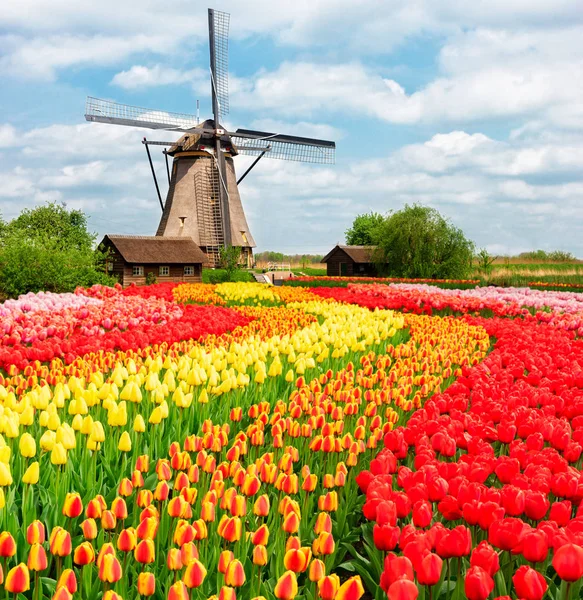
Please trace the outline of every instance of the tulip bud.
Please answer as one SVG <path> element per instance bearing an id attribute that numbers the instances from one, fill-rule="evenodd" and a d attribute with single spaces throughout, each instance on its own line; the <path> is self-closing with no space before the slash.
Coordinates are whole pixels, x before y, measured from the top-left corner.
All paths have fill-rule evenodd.
<path id="1" fill-rule="evenodd" d="M 298 592 L 298 587 L 295 573 L 291 571 L 286 571 L 278 580 L 274 589 L 274 595 L 279 600 L 293 600 L 296 596 Z"/>
<path id="2" fill-rule="evenodd" d="M 182 579 L 185 585 L 189 588 L 195 588 L 201 586 L 206 576 L 207 572 L 205 566 L 197 559 L 195 559 L 187 565 L 185 572 Z"/>
<path id="3" fill-rule="evenodd" d="M 315 559 L 311 562 L 308 575 L 309 579 L 313 582 L 317 582 L 324 577 L 326 572 L 325 565 L 323 561 L 319 559 Z"/>
<path id="4" fill-rule="evenodd" d="M 45 541 L 46 537 L 44 524 L 40 520 L 35 520 L 28 526 L 27 531 L 27 542 L 31 545 L 37 543 L 42 545 Z"/>
<path id="5" fill-rule="evenodd" d="M 72 595 L 77 591 L 77 582 L 75 574 L 72 569 L 64 569 L 57 583 L 57 588 L 62 587 L 66 587 Z"/>
<path id="6" fill-rule="evenodd" d="M 62 510 L 62 514 L 70 518 L 75 518 L 79 516 L 83 511 L 83 507 L 80 495 L 77 493 L 67 493 Z"/>
<path id="7" fill-rule="evenodd" d="M 155 577 L 153 573 L 146 572 L 142 572 L 138 575 L 137 586 L 139 596 L 144 596 L 148 597 L 153 595 L 155 592 Z"/>
<path id="8" fill-rule="evenodd" d="M 98 572 L 99 580 L 110 583 L 114 583 L 122 578 L 122 568 L 117 558 L 111 554 L 107 554 L 103 556 Z"/>
<path id="9" fill-rule="evenodd" d="M 229 565 L 225 574 L 225 585 L 232 587 L 240 587 L 244 584 L 246 579 L 244 570 L 242 565 L 239 560 L 235 559 L 236 560 L 231 561 Z"/>
<path id="10" fill-rule="evenodd" d="M 155 548 L 153 540 L 149 539 L 146 539 L 139 542 L 134 550 L 134 557 L 136 561 L 142 564 L 149 564 L 155 561 Z"/>
<path id="11" fill-rule="evenodd" d="M 130 452 L 132 448 L 132 444 L 130 436 L 128 432 L 124 431 L 121 436 L 118 445 L 118 450 L 121 452 Z"/>
<path id="12" fill-rule="evenodd" d="M 365 591 L 360 576 L 357 575 L 350 578 L 341 585 L 336 594 L 335 600 L 359 600 L 363 596 Z"/>
<path id="13" fill-rule="evenodd" d="M 28 567 L 24 563 L 21 563 L 17 566 L 12 568 L 7 574 L 5 582 L 5 591 L 15 594 L 20 594 L 30 589 L 30 575 Z"/>
<path id="14" fill-rule="evenodd" d="M 60 586 L 62 587 L 58 587 L 52 597 L 52 600 L 72 600 L 73 596 L 73 594 L 64 586 Z"/>
<path id="15" fill-rule="evenodd" d="M 25 472 L 22 476 L 22 482 L 29 485 L 35 485 L 38 483 L 40 475 L 40 468 L 39 463 L 35 461 L 35 462 L 31 463 Z"/>
<path id="16" fill-rule="evenodd" d="M 83 566 L 91 564 L 95 561 L 95 552 L 93 547 L 91 543 L 86 541 L 81 543 L 75 550 L 73 560 L 76 565 Z"/>
<path id="17" fill-rule="evenodd" d="M 9 532 L 3 531 L 5 532 L 0 533 L 0 557 L 6 558 L 14 556 L 16 553 L 16 544 L 14 539 Z"/>
<path id="18" fill-rule="evenodd" d="M 86 540 L 92 540 L 96 538 L 98 534 L 97 525 L 93 518 L 86 518 L 81 524 L 81 528 L 83 532 L 83 535 Z"/>
<path id="19" fill-rule="evenodd" d="M 172 548 L 168 551 L 167 560 L 167 568 L 172 571 L 177 570 L 181 570 L 183 566 L 182 561 L 182 556 L 181 549 L 177 548 Z"/>
<path id="20" fill-rule="evenodd" d="M 259 566 L 265 566 L 268 561 L 267 548 L 263 545 L 256 545 L 253 550 L 253 564 Z"/>
<path id="21" fill-rule="evenodd" d="M 51 553 L 55 556 L 63 557 L 69 555 L 72 550 L 71 537 L 69 533 L 61 527 L 58 526 L 53 528 L 49 540 L 49 548 Z"/>
<path id="22" fill-rule="evenodd" d="M 28 569 L 32 571 L 41 571 L 46 569 L 48 564 L 46 553 L 43 546 L 39 543 L 35 543 L 30 547 L 27 563 Z"/>
<path id="23" fill-rule="evenodd" d="M 168 593 L 168 600 L 189 600 L 189 592 L 187 586 L 182 581 L 178 581 L 172 585 Z"/>
<path id="24" fill-rule="evenodd" d="M 21 437 L 19 441 L 19 450 L 22 456 L 26 458 L 31 458 L 35 456 L 36 452 L 36 443 L 33 437 L 29 433 L 25 432 Z"/>
<path id="25" fill-rule="evenodd" d="M 225 574 L 227 570 L 228 566 L 234 559 L 234 553 L 229 550 L 225 550 L 219 555 L 218 570 L 220 573 Z"/>

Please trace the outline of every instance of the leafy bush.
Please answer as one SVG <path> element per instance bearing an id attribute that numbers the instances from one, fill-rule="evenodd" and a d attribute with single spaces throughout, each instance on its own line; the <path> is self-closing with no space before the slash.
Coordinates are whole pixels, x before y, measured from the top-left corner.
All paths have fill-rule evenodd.
<path id="1" fill-rule="evenodd" d="M 473 243 L 466 238 L 461 230 L 443 217 L 436 209 L 420 205 L 407 205 L 401 210 L 390 214 L 378 231 L 378 241 L 374 259 L 380 273 L 386 273 L 392 276 L 412 278 L 464 279 L 470 271 L 474 249 Z"/>
<path id="2" fill-rule="evenodd" d="M 230 279 L 225 269 L 204 269 L 202 275 L 202 281 L 205 283 L 217 284 L 229 281 L 236 282 L 251 282 L 255 280 L 249 272 L 242 270 L 235 270 L 230 275 Z"/>
<path id="3" fill-rule="evenodd" d="M 349 245 L 358 245 L 371 246 L 376 245 L 379 233 L 385 221 L 384 217 L 378 213 L 371 212 L 359 215 L 355 218 L 351 227 L 345 232 L 346 242 Z"/>
<path id="4" fill-rule="evenodd" d="M 8 223 L 0 225 L 0 292 L 9 297 L 14 297 L 31 291 L 36 292 L 40 290 L 58 292 L 72 291 L 78 286 L 90 286 L 96 283 L 112 285 L 117 281 L 105 273 L 104 266 L 105 254 L 93 250 L 96 236 L 87 230 L 87 219 L 82 211 L 68 211 L 65 206 L 50 203 L 36 208 L 23 210 L 19 217 Z"/>

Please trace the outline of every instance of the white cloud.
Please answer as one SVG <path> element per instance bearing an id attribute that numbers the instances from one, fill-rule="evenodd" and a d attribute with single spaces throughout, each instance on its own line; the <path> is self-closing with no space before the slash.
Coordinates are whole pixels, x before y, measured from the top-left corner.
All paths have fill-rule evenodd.
<path id="1" fill-rule="evenodd" d="M 112 80 L 111 84 L 130 90 L 142 88 L 189 83 L 200 87 L 202 80 L 208 85 L 208 73 L 203 69 L 199 68 L 185 71 L 159 65 L 152 67 L 148 67 L 140 65 L 134 65 L 128 70 L 117 73 Z"/>
<path id="2" fill-rule="evenodd" d="M 260 131 L 306 137 L 328 140 L 337 141 L 345 137 L 345 132 L 337 128 L 327 124 L 302 121 L 294 122 L 287 122 L 274 119 L 258 119 L 251 122 L 250 128 Z"/>
<path id="3" fill-rule="evenodd" d="M 0 36 L 0 44 L 4 49 L 4 56 L 0 56 L 0 74 L 18 79 L 51 81 L 55 79 L 58 70 L 72 67 L 98 65 L 113 65 L 132 55 L 140 52 L 165 53 L 169 51 L 168 44 L 170 39 L 159 36 L 151 36 L 140 34 L 124 37 L 101 35 L 75 35 L 69 34 L 30 38 L 14 34 Z"/>

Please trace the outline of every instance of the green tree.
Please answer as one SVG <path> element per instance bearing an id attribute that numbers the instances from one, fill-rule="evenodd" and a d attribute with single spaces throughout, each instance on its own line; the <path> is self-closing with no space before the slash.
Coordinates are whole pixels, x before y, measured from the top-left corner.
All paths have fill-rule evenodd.
<path id="1" fill-rule="evenodd" d="M 58 292 L 72 291 L 78 286 L 90 286 L 96 283 L 112 285 L 116 281 L 104 272 L 104 254 L 92 248 L 97 236 L 87 231 L 87 219 L 82 211 L 68 211 L 65 206 L 52 203 L 32 209 L 26 209 L 16 218 L 0 229 L 0 290 L 5 296 L 14 297 L 30 291 L 36 292 L 40 290 Z"/>
<path id="2" fill-rule="evenodd" d="M 228 247 L 225 246 L 220 248 L 219 260 L 221 268 L 225 269 L 226 277 L 226 281 L 232 281 L 234 275 L 237 270 L 242 251 L 241 247 L 234 246 Z"/>
<path id="3" fill-rule="evenodd" d="M 462 231 L 440 215 L 436 209 L 416 204 L 412 206 L 407 205 L 401 210 L 390 213 L 385 222 L 379 230 L 375 260 L 381 272 L 387 271 L 391 276 L 417 278 L 465 278 L 470 271 L 474 249 L 473 243 L 466 238 Z"/>
<path id="4" fill-rule="evenodd" d="M 351 227 L 345 231 L 346 243 L 349 245 L 358 245 L 369 246 L 376 245 L 380 228 L 386 219 L 379 213 L 369 212 L 371 213 L 360 214 L 355 218 Z"/>

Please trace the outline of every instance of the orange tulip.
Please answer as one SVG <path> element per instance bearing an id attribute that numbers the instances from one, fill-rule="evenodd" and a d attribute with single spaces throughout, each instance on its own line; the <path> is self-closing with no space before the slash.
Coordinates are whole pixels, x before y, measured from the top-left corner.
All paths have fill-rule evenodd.
<path id="1" fill-rule="evenodd" d="M 153 573 L 146 572 L 142 572 L 138 575 L 137 584 L 138 594 L 141 596 L 152 596 L 155 592 L 155 577 Z"/>
<path id="2" fill-rule="evenodd" d="M 279 600 L 293 600 L 296 596 L 298 592 L 298 588 L 296 576 L 293 571 L 286 571 L 278 580 L 274 589 L 274 595 Z"/>
<path id="3" fill-rule="evenodd" d="M 319 535 L 323 531 L 330 533 L 332 532 L 332 522 L 331 518 L 329 514 L 325 512 L 318 513 L 318 517 L 314 526 L 314 532 Z"/>
<path id="4" fill-rule="evenodd" d="M 310 565 L 308 576 L 311 582 L 317 582 L 325 576 L 326 571 L 324 562 L 319 559 L 314 559 Z"/>
<path id="5" fill-rule="evenodd" d="M 354 576 L 349 579 L 340 586 L 334 599 L 335 600 L 359 600 L 364 594 L 364 588 L 360 576 Z"/>
<path id="6" fill-rule="evenodd" d="M 61 527 L 58 526 L 53 528 L 49 540 L 49 544 L 50 552 L 55 556 L 63 557 L 71 554 L 72 548 L 71 537 L 69 533 Z"/>
<path id="7" fill-rule="evenodd" d="M 318 589 L 321 600 L 334 600 L 335 596 L 339 589 L 340 585 L 340 581 L 337 575 L 333 574 L 324 577 L 318 581 Z"/>
<path id="8" fill-rule="evenodd" d="M 83 532 L 83 535 L 86 540 L 92 540 L 96 538 L 98 534 L 97 524 L 93 518 L 87 518 L 82 522 L 80 526 Z"/>
<path id="9" fill-rule="evenodd" d="M 137 536 L 136 531 L 132 528 L 126 528 L 121 531 L 118 537 L 117 542 L 117 547 L 119 551 L 126 552 L 132 552 L 135 548 L 137 544 Z"/>
<path id="10" fill-rule="evenodd" d="M 149 468 L 149 457 L 146 455 L 142 455 L 137 458 L 136 462 L 135 469 L 141 472 L 148 472 Z"/>
<path id="11" fill-rule="evenodd" d="M 111 509 L 117 520 L 122 520 L 126 519 L 128 515 L 128 511 L 126 503 L 124 499 L 120 497 L 116 497 L 112 502 Z"/>
<path id="12" fill-rule="evenodd" d="M 16 544 L 14 539 L 9 532 L 3 531 L 5 532 L 0 533 L 0 557 L 6 558 L 14 556 L 16 553 Z"/>
<path id="13" fill-rule="evenodd" d="M 298 549 L 291 549 L 287 551 L 284 557 L 284 567 L 288 570 L 297 573 L 304 572 L 307 568 L 311 559 L 312 555 L 311 549 L 308 547 L 303 547 Z"/>
<path id="14" fill-rule="evenodd" d="M 82 566 L 90 564 L 94 562 L 95 558 L 95 552 L 93 547 L 90 542 L 82 542 L 75 550 L 73 559 L 75 564 Z"/>
<path id="15" fill-rule="evenodd" d="M 205 578 L 207 573 L 206 569 L 202 563 L 197 559 L 193 559 L 187 566 L 184 574 L 182 580 L 188 588 L 195 588 L 200 586 L 203 582 Z"/>
<path id="16" fill-rule="evenodd" d="M 224 586 L 219 590 L 218 600 L 236 600 L 236 592 L 234 588 L 226 586 Z"/>
<path id="17" fill-rule="evenodd" d="M 243 566 L 239 560 L 236 559 L 231 561 L 227 568 L 225 575 L 225 585 L 233 587 L 241 587 L 245 583 L 246 579 L 244 570 Z"/>
<path id="18" fill-rule="evenodd" d="M 319 555 L 329 555 L 334 553 L 335 547 L 335 542 L 332 534 L 325 531 L 322 531 L 317 538 L 313 541 L 313 550 L 314 554 Z"/>
<path id="19" fill-rule="evenodd" d="M 300 517 L 294 512 L 289 512 L 284 519 L 281 527 L 284 532 L 291 533 L 295 533 L 299 530 L 300 522 Z"/>
<path id="20" fill-rule="evenodd" d="M 67 493 L 62 510 L 62 514 L 70 518 L 75 518 L 79 516 L 83 511 L 83 507 L 81 498 L 78 493 Z"/>
<path id="21" fill-rule="evenodd" d="M 117 519 L 114 513 L 110 510 L 105 510 L 102 514 L 101 521 L 101 525 L 104 530 L 114 530 L 117 525 Z"/>
<path id="22" fill-rule="evenodd" d="M 234 559 L 234 554 L 231 550 L 226 550 L 221 552 L 218 563 L 218 570 L 220 573 L 225 574 L 227 570 L 228 566 Z"/>
<path id="23" fill-rule="evenodd" d="M 149 539 L 145 539 L 140 541 L 137 545 L 134 550 L 134 557 L 136 561 L 142 564 L 149 564 L 155 561 L 155 546 L 153 540 Z"/>
<path id="24" fill-rule="evenodd" d="M 97 567 L 100 568 L 104 558 L 107 555 L 111 555 L 115 556 L 115 550 L 114 545 L 108 542 L 104 543 L 99 551 L 96 561 Z"/>
<path id="25" fill-rule="evenodd" d="M 10 593 L 17 594 L 24 592 L 30 589 L 30 575 L 28 567 L 23 563 L 21 563 L 17 566 L 12 568 L 7 574 L 5 582 L 5 590 Z"/>
<path id="26" fill-rule="evenodd" d="M 107 554 L 103 556 L 98 573 L 99 579 L 105 582 L 114 583 L 122 578 L 122 568 L 117 558 L 111 554 Z"/>
<path id="27" fill-rule="evenodd" d="M 140 522 L 136 529 L 136 533 L 138 538 L 143 539 L 155 539 L 158 530 L 159 522 L 156 517 L 148 517 Z"/>
<path id="28" fill-rule="evenodd" d="M 44 548 L 40 543 L 35 543 L 30 547 L 27 563 L 29 570 L 34 571 L 41 571 L 46 569 L 48 564 L 46 553 Z"/>
<path id="29" fill-rule="evenodd" d="M 256 545 L 253 550 L 253 564 L 259 566 L 263 566 L 267 564 L 268 560 L 267 551 L 265 545 Z"/>
<path id="30" fill-rule="evenodd" d="M 118 593 L 113 590 L 107 590 L 104 594 L 102 598 L 102 600 L 123 600 L 123 599 Z"/>
<path id="31" fill-rule="evenodd" d="M 73 596 L 73 594 L 64 586 L 60 586 L 62 587 L 58 587 L 52 597 L 52 600 L 72 600 Z"/>
<path id="32" fill-rule="evenodd" d="M 71 569 L 64 569 L 57 583 L 57 588 L 62 587 L 66 587 L 72 595 L 77 591 L 77 580 L 74 571 Z"/>
<path id="33" fill-rule="evenodd" d="M 168 551 L 167 558 L 167 566 L 169 570 L 181 570 L 183 566 L 182 561 L 182 554 L 180 549 L 176 548 L 172 548 Z"/>
<path id="34" fill-rule="evenodd" d="M 136 476 L 136 482 L 139 484 L 141 481 L 141 485 L 137 485 L 136 487 L 140 487 L 144 485 L 144 481 L 142 476 L 139 471 L 135 471 L 132 475 L 132 481 L 128 478 L 123 478 L 120 483 L 118 487 L 118 495 L 127 497 L 131 495 L 135 484 L 133 483 L 134 479 L 134 474 L 138 474 Z"/>
<path id="35" fill-rule="evenodd" d="M 256 516 L 264 517 L 268 516 L 270 509 L 270 502 L 268 497 L 265 493 L 256 499 L 254 506 L 253 511 Z"/>
<path id="36" fill-rule="evenodd" d="M 242 527 L 240 517 L 229 517 L 224 514 L 219 523 L 217 531 L 219 535 L 229 542 L 233 542 L 238 541 L 241 537 Z"/>
<path id="37" fill-rule="evenodd" d="M 198 550 L 196 546 L 193 542 L 188 542 L 183 544 L 181 548 L 181 552 L 182 562 L 183 566 L 186 566 L 191 563 L 194 559 L 198 559 L 199 555 Z"/>
<path id="38" fill-rule="evenodd" d="M 170 588 L 168 595 L 168 600 L 189 600 L 189 592 L 187 586 L 182 581 L 178 581 L 173 584 Z"/>
<path id="39" fill-rule="evenodd" d="M 90 500 L 86 508 L 85 513 L 86 517 L 89 518 L 96 519 L 101 518 L 102 513 L 104 509 L 103 505 L 101 503 L 98 499 L 94 498 L 94 499 Z"/>
<path id="40" fill-rule="evenodd" d="M 267 546 L 269 539 L 269 529 L 267 525 L 263 524 L 253 533 L 251 535 L 251 540 L 254 545 L 260 545 Z"/>
<path id="41" fill-rule="evenodd" d="M 35 520 L 28 526 L 27 531 L 27 542 L 31 545 L 36 543 L 41 544 L 45 543 L 46 536 L 45 527 L 43 523 L 39 520 Z"/>

